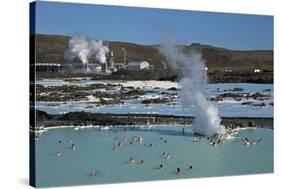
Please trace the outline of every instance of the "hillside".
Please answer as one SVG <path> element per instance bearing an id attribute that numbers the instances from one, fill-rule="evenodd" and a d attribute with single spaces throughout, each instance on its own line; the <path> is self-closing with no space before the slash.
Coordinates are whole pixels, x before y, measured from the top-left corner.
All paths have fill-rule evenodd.
<path id="1" fill-rule="evenodd" d="M 231 78 L 239 77 L 243 77 L 243 75 L 251 75 L 254 69 L 259 69 L 264 71 L 263 77 L 267 75 L 268 82 L 273 82 L 273 50 L 245 51 L 231 50 L 223 48 L 206 45 L 196 44 L 182 47 L 187 51 L 192 50 L 197 50 L 201 51 L 209 69 L 209 74 L 212 78 L 212 74 L 217 77 L 224 77 L 228 75 L 222 72 L 225 70 L 231 70 L 235 73 L 230 74 Z M 169 76 L 173 76 L 174 72 L 169 68 L 165 72 L 163 63 L 165 60 L 161 54 L 157 51 L 157 45 L 151 46 L 147 46 L 130 43 L 109 41 L 108 43 L 110 50 L 114 51 L 115 62 L 123 62 L 123 55 L 122 48 L 125 48 L 127 53 L 127 61 L 132 60 L 144 60 L 154 65 L 156 75 L 160 74 L 156 79 L 163 77 L 163 71 Z M 69 36 L 45 35 L 38 34 L 35 36 L 36 44 L 36 58 L 37 62 L 52 62 L 63 63 L 67 62 L 64 58 L 64 52 L 68 44 Z M 94 62 L 94 60 L 90 60 L 90 62 Z"/>

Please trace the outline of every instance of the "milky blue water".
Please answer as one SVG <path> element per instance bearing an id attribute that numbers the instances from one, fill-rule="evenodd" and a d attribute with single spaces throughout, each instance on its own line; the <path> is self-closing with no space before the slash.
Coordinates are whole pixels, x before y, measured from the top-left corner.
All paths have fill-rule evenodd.
<path id="1" fill-rule="evenodd" d="M 166 81 L 155 81 L 155 86 L 144 86 L 142 89 L 146 90 L 146 95 L 137 99 L 125 100 L 124 104 L 104 105 L 96 106 L 92 108 L 87 107 L 92 99 L 88 99 L 80 101 L 58 102 L 44 102 L 36 101 L 36 108 L 53 114 L 58 114 L 76 111 L 82 111 L 102 113 L 115 113 L 122 114 L 133 113 L 158 114 L 188 116 L 192 116 L 195 114 L 196 110 L 194 106 L 183 108 L 180 101 L 180 93 L 178 90 L 178 95 L 174 95 L 174 99 L 168 103 L 146 105 L 141 103 L 144 98 L 148 98 L 160 96 L 161 92 L 171 93 L 175 93 L 174 91 L 170 91 L 165 88 Z M 274 99 L 273 94 L 273 85 L 271 84 L 234 83 L 220 83 L 216 84 L 208 84 L 202 89 L 208 98 L 214 97 L 226 92 L 237 93 L 248 93 L 252 94 L 258 92 L 271 95 L 266 99 L 262 100 L 258 100 L 242 98 L 240 101 L 236 101 L 232 98 L 226 98 L 218 102 L 219 114 L 224 117 L 273 117 L 273 106 L 269 104 L 272 104 Z M 100 83 L 106 84 L 109 83 L 115 84 L 124 83 L 124 81 L 83 80 L 79 80 L 74 82 L 68 82 L 58 79 L 46 79 L 44 80 L 38 80 L 37 84 L 46 86 L 69 85 L 86 85 Z M 256 103 L 265 103 L 265 106 L 242 105 L 243 102 L 250 102 L 248 101 Z M 243 92 L 231 92 L 231 90 L 235 88 L 243 88 Z M 60 104 L 57 106 L 49 106 L 53 103 Z M 178 84 L 175 82 L 169 82 L 172 84 Z M 266 92 L 263 90 L 271 90 Z"/>
<path id="2" fill-rule="evenodd" d="M 185 135 L 181 134 L 182 127 L 175 127 L 162 125 L 156 126 L 151 129 L 131 129 L 125 132 L 121 129 L 112 129 L 103 131 L 93 128 L 89 128 L 77 131 L 72 128 L 54 129 L 43 133 L 36 142 L 36 153 L 35 157 L 36 165 L 36 184 L 41 187 L 50 186 L 76 185 L 141 181 L 207 177 L 247 174 L 269 173 L 273 173 L 273 130 L 267 129 L 252 129 L 240 130 L 234 139 L 225 142 L 215 147 L 208 144 L 207 139 L 201 139 L 198 143 L 193 142 L 192 130 L 191 127 L 185 127 Z M 241 137 L 247 137 L 251 140 L 255 140 L 262 139 L 262 142 L 255 145 L 246 146 L 242 144 Z M 132 137 L 140 134 L 145 139 L 143 144 L 136 143 L 130 144 Z M 117 150 L 113 150 L 113 145 L 119 142 L 123 144 L 121 148 Z M 126 163 L 130 157 L 134 158 L 136 162 L 133 166 Z M 162 152 L 171 153 L 171 159 L 166 159 L 162 156 Z M 98 176 L 91 177 L 90 172 L 97 169 L 100 173 Z M 71 139 L 76 146 L 76 150 L 72 152 L 70 141 Z M 181 174 L 177 177 L 176 170 L 178 166 L 181 170 Z M 164 164 L 164 170 L 158 170 L 160 164 Z M 60 158 L 55 155 L 58 150 L 61 154 Z M 192 165 L 192 170 L 187 169 L 188 165 Z M 144 160 L 144 165 L 140 164 L 140 160 Z M 57 142 L 61 140 L 61 145 Z M 166 144 L 163 140 L 167 140 Z M 148 146 L 152 143 L 152 147 Z"/>
<path id="3" fill-rule="evenodd" d="M 35 141 L 36 185 L 42 187 L 51 186 L 77 185 L 159 180 L 190 178 L 234 175 L 268 173 L 273 173 L 273 130 L 267 129 L 250 129 L 240 130 L 234 138 L 214 147 L 209 144 L 206 139 L 201 139 L 198 143 L 193 142 L 192 127 L 185 127 L 185 135 L 181 134 L 182 126 L 172 126 L 162 125 L 146 129 L 131 129 L 126 132 L 119 128 L 102 131 L 96 128 L 89 128 L 76 131 L 72 128 L 53 129 L 39 135 L 39 140 Z M 45 86 L 72 85 L 86 85 L 98 83 L 124 84 L 142 88 L 147 94 L 136 99 L 126 100 L 120 105 L 104 105 L 87 108 L 88 103 L 95 103 L 96 99 L 91 98 L 80 101 L 56 102 L 35 102 L 36 108 L 51 113 L 64 113 L 72 111 L 83 111 L 105 113 L 136 113 L 176 115 L 194 115 L 195 110 L 193 106 L 182 108 L 180 100 L 180 91 L 176 94 L 171 102 L 162 104 L 151 104 L 147 106 L 141 103 L 142 99 L 157 97 L 163 92 L 168 93 L 175 93 L 175 91 L 169 91 L 168 87 L 178 85 L 172 82 L 155 82 L 141 86 L 137 86 L 141 83 L 132 83 L 124 81 L 112 81 L 80 80 L 69 82 L 59 79 L 43 79 L 35 82 Z M 273 84 L 267 84 L 226 83 L 228 84 L 208 84 L 202 89 L 208 98 L 217 96 L 235 88 L 243 88 L 242 93 L 248 93 L 252 94 L 258 92 L 270 95 L 264 100 L 243 99 L 239 101 L 229 98 L 224 99 L 218 103 L 220 116 L 233 117 L 273 117 L 273 106 L 269 104 L 273 102 Z M 254 145 L 244 146 L 241 140 L 244 136 L 252 140 L 262 139 L 262 142 Z M 129 144 L 134 136 L 141 136 L 145 139 L 143 145 L 135 142 Z M 266 106 L 253 106 L 240 104 L 249 101 L 259 103 L 263 102 Z M 137 161 L 133 166 L 126 163 L 131 156 Z M 98 170 L 100 174 L 94 177 L 89 176 L 93 170 Z M 170 153 L 172 158 L 166 159 L 162 156 L 163 152 Z M 112 149 L 119 141 L 123 144 L 118 150 Z M 75 151 L 71 150 L 71 139 L 76 147 Z M 176 176 L 176 168 L 181 168 L 181 174 Z M 159 170 L 160 163 L 164 165 L 164 170 Z M 60 157 L 55 156 L 57 152 L 61 153 Z M 140 160 L 144 160 L 144 165 L 140 164 Z M 191 164 L 193 169 L 187 170 Z M 61 140 L 61 145 L 57 142 Z M 58 105 L 51 106 L 54 103 Z"/>

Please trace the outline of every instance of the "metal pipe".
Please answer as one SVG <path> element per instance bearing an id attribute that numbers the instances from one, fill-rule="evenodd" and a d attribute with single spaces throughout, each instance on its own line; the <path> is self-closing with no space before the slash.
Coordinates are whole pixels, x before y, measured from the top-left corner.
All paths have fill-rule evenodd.
<path id="1" fill-rule="evenodd" d="M 124 60 L 124 67 L 126 64 L 126 49 L 124 48 L 122 48 Z"/>

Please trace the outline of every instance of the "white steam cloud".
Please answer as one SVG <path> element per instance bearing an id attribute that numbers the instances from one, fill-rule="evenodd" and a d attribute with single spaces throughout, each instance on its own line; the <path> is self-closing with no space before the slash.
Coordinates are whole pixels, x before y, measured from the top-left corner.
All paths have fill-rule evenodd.
<path id="1" fill-rule="evenodd" d="M 64 54 L 65 59 L 72 60 L 75 58 L 79 58 L 84 65 L 89 69 L 88 66 L 88 62 L 90 58 L 94 57 L 97 62 L 101 64 L 106 64 L 107 59 L 106 56 L 108 54 L 109 50 L 108 46 L 104 45 L 103 41 L 101 40 L 96 40 L 82 34 L 74 34 L 70 40 L 69 39 L 68 47 Z"/>
<path id="2" fill-rule="evenodd" d="M 206 136 L 211 137 L 217 134 L 226 134 L 226 130 L 221 124 L 221 119 L 219 116 L 218 108 L 216 104 L 212 102 L 208 101 L 202 90 L 204 84 L 207 84 L 207 74 L 205 69 L 205 65 L 204 61 L 200 52 L 191 51 L 187 52 L 182 46 L 177 45 L 177 39 L 166 35 L 163 39 L 159 49 L 160 53 L 165 57 L 169 65 L 173 68 L 179 71 L 179 75 L 181 76 L 180 82 L 181 90 L 181 99 L 183 107 L 187 108 L 192 105 L 196 106 L 195 118 L 193 122 L 193 129 L 194 133 Z"/>

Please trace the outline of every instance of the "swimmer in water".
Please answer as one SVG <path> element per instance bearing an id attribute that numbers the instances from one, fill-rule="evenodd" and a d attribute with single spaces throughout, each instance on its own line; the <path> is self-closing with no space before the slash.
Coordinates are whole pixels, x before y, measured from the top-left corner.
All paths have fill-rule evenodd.
<path id="1" fill-rule="evenodd" d="M 117 145 L 118 147 L 122 147 L 122 143 L 120 141 Z"/>
<path id="2" fill-rule="evenodd" d="M 181 172 L 180 168 L 177 168 L 176 173 L 176 175 L 180 175 L 181 173 Z"/>
<path id="3" fill-rule="evenodd" d="M 128 164 L 132 164 L 130 165 L 135 164 L 135 161 L 132 156 L 128 161 Z"/>
<path id="4" fill-rule="evenodd" d="M 165 158 L 168 159 L 172 158 L 171 157 L 171 154 L 169 153 L 168 153 Z"/>
<path id="5" fill-rule="evenodd" d="M 62 144 L 62 141 L 60 140 L 59 139 L 58 144 Z"/>
<path id="6" fill-rule="evenodd" d="M 61 156 L 61 152 L 57 151 L 56 154 L 57 157 L 60 157 Z"/>
<path id="7" fill-rule="evenodd" d="M 141 162 L 141 165 L 144 165 L 144 160 L 141 160 L 140 164 Z"/>
<path id="8" fill-rule="evenodd" d="M 100 175 L 100 172 L 97 170 L 95 170 L 91 172 L 90 176 L 93 177 Z"/>
<path id="9" fill-rule="evenodd" d="M 249 145 L 250 143 L 250 142 L 248 138 L 244 138 L 244 140 L 243 144 L 245 145 Z"/>
<path id="10" fill-rule="evenodd" d="M 169 153 L 163 152 L 162 155 L 162 157 L 166 159 L 170 159 L 171 158 L 171 154 Z"/>
<path id="11" fill-rule="evenodd" d="M 191 164 L 188 168 L 189 170 L 193 170 L 191 169 L 193 168 Z"/>
<path id="12" fill-rule="evenodd" d="M 160 164 L 159 169 L 161 170 L 165 169 L 164 168 L 163 164 Z"/>
<path id="13" fill-rule="evenodd" d="M 72 144 L 71 146 L 71 150 L 75 151 L 76 149 L 76 148 L 75 144 Z"/>

